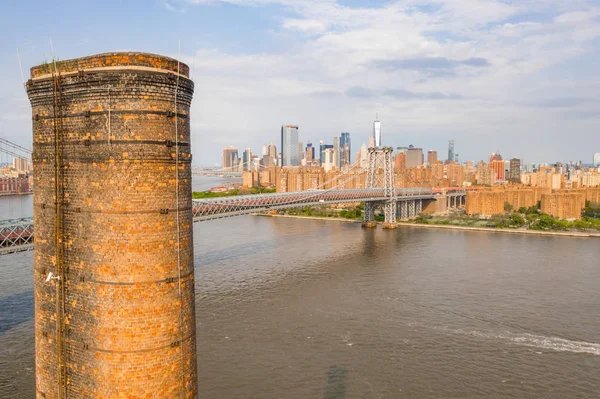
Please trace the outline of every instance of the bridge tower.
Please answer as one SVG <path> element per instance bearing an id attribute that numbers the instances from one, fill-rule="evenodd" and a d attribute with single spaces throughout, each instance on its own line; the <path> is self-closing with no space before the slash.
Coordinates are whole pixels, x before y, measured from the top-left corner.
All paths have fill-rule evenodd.
<path id="1" fill-rule="evenodd" d="M 191 186 L 190 113 L 194 84 L 190 79 L 188 66 L 174 59 L 153 54 L 128 52 L 102 54 L 76 59 L 46 63 L 32 68 L 27 90 L 32 108 L 33 138 L 35 247 L 34 266 L 36 382 L 36 397 L 60 399 L 107 398 L 197 398 L 197 392 Z"/>
<path id="2" fill-rule="evenodd" d="M 368 159 L 366 188 L 383 188 L 384 194 L 388 199 L 383 203 L 372 201 L 366 201 L 365 204 L 363 227 L 376 227 L 375 218 L 375 210 L 378 205 L 383 206 L 384 216 L 384 228 L 396 228 L 397 206 L 397 195 L 395 187 L 394 165 L 393 148 L 390 147 L 376 148 L 371 147 L 368 151 L 367 158 Z"/>

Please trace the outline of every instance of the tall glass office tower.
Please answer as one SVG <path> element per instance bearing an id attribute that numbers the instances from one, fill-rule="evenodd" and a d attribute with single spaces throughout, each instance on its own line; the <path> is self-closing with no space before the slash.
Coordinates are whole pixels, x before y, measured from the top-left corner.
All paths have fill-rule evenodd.
<path id="1" fill-rule="evenodd" d="M 299 155 L 299 146 L 298 126 L 290 125 L 282 125 L 281 130 L 281 140 L 282 162 L 282 166 L 298 166 L 300 162 Z"/>
<path id="2" fill-rule="evenodd" d="M 340 149 L 341 153 L 340 160 L 340 167 L 343 167 L 344 165 L 351 164 L 351 144 L 350 133 L 342 132 L 340 140 Z"/>
<path id="3" fill-rule="evenodd" d="M 373 138 L 375 147 L 378 148 L 381 146 L 381 123 L 378 119 L 378 116 L 375 121 L 373 123 Z"/>

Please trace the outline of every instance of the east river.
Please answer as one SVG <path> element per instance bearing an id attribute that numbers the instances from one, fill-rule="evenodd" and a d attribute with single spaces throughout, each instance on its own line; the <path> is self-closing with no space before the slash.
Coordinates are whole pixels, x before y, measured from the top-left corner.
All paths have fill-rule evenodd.
<path id="1" fill-rule="evenodd" d="M 394 231 L 364 230 L 357 224 L 337 222 L 248 216 L 194 224 L 199 393 L 201 398 L 478 398 L 482 397 L 557 398 L 596 398 L 600 396 L 600 240 L 579 238 L 511 235 L 404 227 Z M 35 390 L 32 251 L 0 257 L 0 398 L 33 398 Z M 1 218 L 18 217 L 17 211 L 31 206 L 13 199 L 30 202 L 32 197 L 12 197 L 12 205 L 0 198 Z"/>

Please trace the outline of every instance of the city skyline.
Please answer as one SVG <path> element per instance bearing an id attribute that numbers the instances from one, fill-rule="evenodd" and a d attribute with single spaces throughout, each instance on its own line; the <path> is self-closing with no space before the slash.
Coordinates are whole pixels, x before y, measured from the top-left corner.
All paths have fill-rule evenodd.
<path id="1" fill-rule="evenodd" d="M 80 9 L 48 8 L 37 2 L 21 2 L 4 6 L 0 33 L 7 39 L 0 44 L 0 85 L 5 89 L 0 102 L 0 135 L 22 145 L 31 147 L 31 122 L 16 54 L 18 47 L 26 80 L 29 67 L 52 58 L 51 38 L 56 58 L 65 59 L 101 52 L 130 49 L 179 56 L 177 41 L 181 41 L 181 59 L 189 65 L 197 86 L 192 115 L 192 149 L 195 165 L 218 163 L 220 149 L 235 142 L 254 149 L 271 140 L 274 128 L 293 120 L 314 142 L 341 132 L 352 132 L 354 143 L 368 143 L 375 113 L 380 113 L 385 144 L 412 145 L 445 153 L 444 142 L 453 137 L 460 146 L 461 159 L 476 159 L 493 147 L 531 162 L 579 161 L 591 162 L 590 152 L 600 152 L 598 85 L 595 72 L 600 69 L 600 25 L 597 2 L 587 0 L 530 2 L 490 0 L 474 4 L 444 0 L 428 6 L 400 1 L 232 0 L 171 0 L 144 2 L 138 0 L 119 5 L 119 16 L 114 15 L 110 1 Z M 132 29 L 129 21 L 133 18 L 151 22 Z M 70 24 L 49 24 L 62 18 L 69 18 Z M 27 20 L 31 29 L 23 29 L 23 21 Z M 170 29 L 153 29 L 161 25 Z"/>
<path id="2" fill-rule="evenodd" d="M 392 144 L 383 144 L 395 149 L 394 153 L 402 152 L 406 153 L 409 150 L 419 151 L 419 155 L 411 161 L 409 158 L 409 166 L 415 166 L 426 162 L 432 164 L 430 154 L 435 154 L 433 159 L 445 162 L 455 162 L 463 165 L 469 162 L 476 162 L 484 161 L 489 157 L 492 162 L 491 157 L 498 156 L 502 159 L 501 152 L 498 150 L 482 153 L 480 157 L 471 159 L 459 160 L 459 153 L 455 152 L 455 140 L 451 138 L 448 142 L 447 157 L 439 157 L 438 153 L 444 154 L 444 150 L 438 150 L 439 147 L 433 148 L 418 147 L 413 144 L 404 144 L 400 145 Z M 583 159 L 579 160 L 560 160 L 536 162 L 531 162 L 522 157 L 517 154 L 509 154 L 509 157 L 503 160 L 508 166 L 512 159 L 518 159 L 520 167 L 523 168 L 527 165 L 552 165 L 560 163 L 565 164 L 579 164 L 593 166 L 600 166 L 600 153 L 592 153 L 588 160 Z M 344 137 L 348 137 L 348 144 L 350 141 L 350 132 L 343 132 L 336 136 L 332 136 L 330 141 L 321 138 L 318 142 L 320 143 L 319 155 L 326 149 L 331 147 L 335 152 L 342 154 L 343 150 L 342 145 Z M 373 131 L 368 137 L 367 142 L 355 143 L 359 151 L 355 151 L 355 157 L 353 158 L 352 153 L 352 149 L 348 147 L 347 154 L 353 160 L 350 164 L 358 160 L 356 156 L 360 151 L 360 147 L 363 145 L 372 146 L 375 142 L 376 131 L 381 136 L 381 122 L 377 117 L 373 122 Z M 280 144 L 282 143 L 283 129 L 289 127 L 295 128 L 296 143 L 302 144 L 301 138 L 302 134 L 298 126 L 294 125 L 281 125 L 281 132 Z M 303 159 L 302 152 L 307 148 L 303 147 L 299 153 L 298 164 L 294 165 L 278 165 L 281 166 L 300 166 Z M 255 148 L 265 148 L 267 144 L 263 143 Z M 343 166 L 338 158 L 337 167 L 339 169 Z M 321 163 L 325 162 L 323 156 L 314 159 L 320 159 Z M 305 142 L 312 145 L 312 139 L 309 139 Z M 229 146 L 221 149 L 222 150 L 237 146 Z M 278 154 L 280 158 L 282 154 L 280 150 Z M 416 160 L 418 158 L 422 159 L 420 163 Z M 206 164 L 201 166 L 212 166 Z M 219 165 L 216 162 L 213 166 Z"/>

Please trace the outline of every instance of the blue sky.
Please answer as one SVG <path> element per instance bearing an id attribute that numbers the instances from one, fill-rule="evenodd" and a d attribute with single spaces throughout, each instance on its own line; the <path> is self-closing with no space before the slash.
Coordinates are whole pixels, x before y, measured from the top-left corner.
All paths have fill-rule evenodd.
<path id="1" fill-rule="evenodd" d="M 10 1 L 0 7 L 0 135 L 24 145 L 31 144 L 31 112 L 22 84 L 16 53 L 19 47 L 26 76 L 29 68 L 51 58 L 50 38 L 58 58 L 65 59 L 109 51 L 134 50 L 177 56 L 177 42 L 181 39 L 182 59 L 190 65 L 196 86 L 192 115 L 193 149 L 196 163 L 211 165 L 219 161 L 223 146 L 251 147 L 257 153 L 263 143 L 277 142 L 280 124 L 299 124 L 301 141 L 330 141 L 342 131 L 352 132 L 353 153 L 367 140 L 376 111 L 381 119 L 384 145 L 402 146 L 412 144 L 445 154 L 448 139 L 455 139 L 461 161 L 485 159 L 490 152 L 498 150 L 506 157 L 519 157 L 531 162 L 583 160 L 590 163 L 593 152 L 600 151 L 600 0 L 441 0 L 426 2 L 411 0 L 137 0 L 124 2 Z"/>

